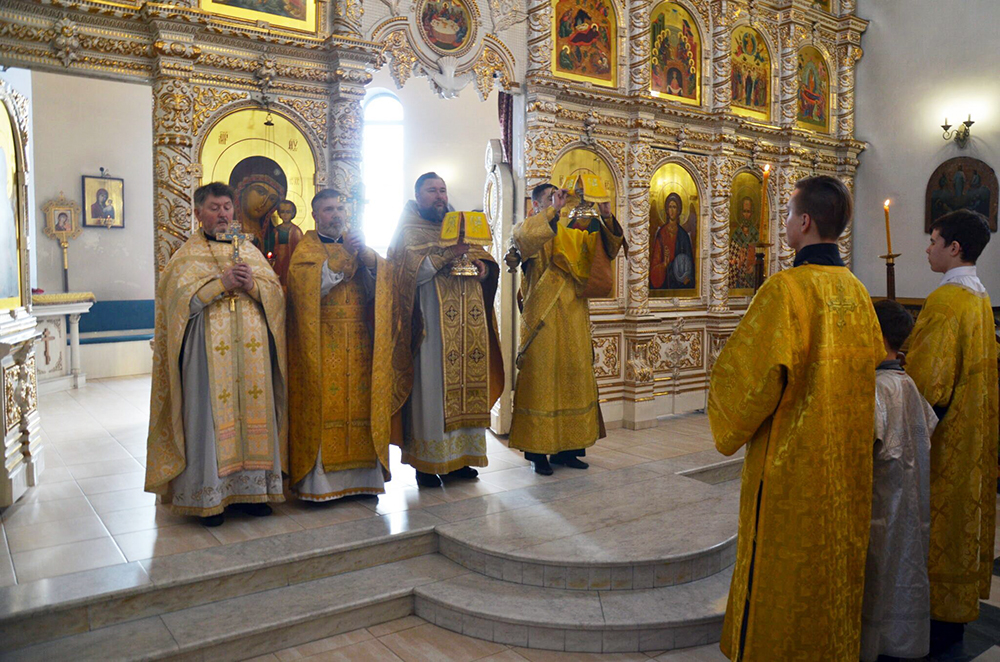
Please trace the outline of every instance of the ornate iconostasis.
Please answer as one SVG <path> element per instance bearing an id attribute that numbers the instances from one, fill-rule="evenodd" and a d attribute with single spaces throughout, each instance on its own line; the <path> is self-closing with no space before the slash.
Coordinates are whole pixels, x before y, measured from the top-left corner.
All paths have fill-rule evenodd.
<path id="1" fill-rule="evenodd" d="M 770 243 L 767 272 L 789 266 L 792 255 L 779 224 L 797 179 L 816 172 L 838 176 L 850 186 L 863 144 L 854 140 L 854 71 L 866 22 L 854 14 L 854 0 L 811 1 L 654 0 L 420 0 L 416 2 L 187 0 L 153 6 L 90 0 L 54 19 L 32 0 L 13 0 L 0 10 L 2 64 L 152 84 L 153 96 L 154 207 L 157 264 L 160 269 L 192 230 L 191 191 L 200 182 L 221 178 L 239 188 L 239 214 L 265 251 L 279 226 L 309 229 L 308 199 L 314 190 L 331 185 L 362 202 L 363 101 L 374 71 L 387 70 L 395 87 L 426 85 L 441 101 L 431 112 L 447 117 L 453 97 L 477 96 L 476 122 L 494 128 L 514 180 L 505 194 L 520 218 L 531 186 L 556 179 L 567 168 L 587 168 L 606 182 L 630 249 L 617 263 L 618 279 L 612 297 L 592 301 L 595 359 L 607 422 L 647 426 L 658 416 L 704 407 L 710 365 L 749 302 L 745 253 L 755 236 Z M 443 163 L 460 135 L 442 135 L 439 145 Z M 480 163 L 451 165 L 486 179 Z M 406 126 L 420 130 L 420 113 L 405 115 Z M 503 296 L 515 291 L 513 276 L 504 276 Z M 760 178 L 765 164 L 772 169 L 767 191 Z M 842 240 L 842 252 L 850 259 L 851 231 Z M 509 227 L 494 234 L 506 242 Z"/>

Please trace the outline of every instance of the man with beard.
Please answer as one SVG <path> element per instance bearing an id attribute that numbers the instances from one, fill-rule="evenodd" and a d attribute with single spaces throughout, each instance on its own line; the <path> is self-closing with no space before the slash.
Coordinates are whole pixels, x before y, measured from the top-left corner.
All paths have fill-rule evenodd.
<path id="1" fill-rule="evenodd" d="M 474 478 L 479 474 L 473 467 L 487 465 L 485 428 L 490 424 L 490 410 L 503 388 L 503 370 L 493 309 L 500 267 L 483 248 L 462 243 L 448 247 L 441 242 L 441 224 L 449 208 L 446 183 L 440 176 L 432 172 L 420 176 L 415 183 L 415 200 L 406 204 L 387 256 L 394 272 L 395 298 L 393 309 L 394 348 L 393 355 L 393 441 L 402 447 L 402 461 L 416 468 L 418 484 L 425 487 L 441 486 L 440 474 L 458 478 Z M 476 277 L 453 275 L 451 266 L 466 253 L 478 270 Z"/>
<path id="2" fill-rule="evenodd" d="M 347 232 L 347 200 L 336 190 L 323 189 L 311 201 L 316 230 L 307 232 L 292 256 L 288 274 L 288 318 L 290 430 L 289 458 L 292 489 L 300 499 L 321 502 L 352 495 L 384 493 L 384 479 L 388 477 L 389 403 L 385 395 L 389 385 L 391 349 L 391 273 L 385 261 L 366 245 L 358 231 Z"/>

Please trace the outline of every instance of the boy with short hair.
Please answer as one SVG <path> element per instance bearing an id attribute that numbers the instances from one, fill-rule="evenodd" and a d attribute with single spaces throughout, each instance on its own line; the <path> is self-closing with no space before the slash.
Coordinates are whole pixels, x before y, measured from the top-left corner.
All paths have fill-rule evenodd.
<path id="1" fill-rule="evenodd" d="M 938 420 L 933 410 L 901 366 L 898 353 L 913 327 L 913 319 L 903 306 L 893 300 L 882 300 L 874 305 L 887 355 L 876 371 L 875 436 L 873 459 L 873 500 L 862 615 L 861 658 L 863 662 L 874 662 L 882 655 L 904 658 L 921 658 L 929 652 L 929 606 L 930 592 L 927 569 L 930 520 L 929 476 L 930 466 L 930 439 Z"/>
<path id="2" fill-rule="evenodd" d="M 980 599 L 989 599 L 992 575 L 995 528 L 995 483 L 997 466 L 998 414 L 997 348 L 994 336 L 994 320 L 989 297 L 977 275 L 976 262 L 991 237 L 986 219 L 975 211 L 959 210 L 943 216 L 933 224 L 927 255 L 932 271 L 945 274 L 940 285 L 927 299 L 913 331 L 905 369 L 940 418 L 931 444 L 930 493 L 931 516 L 929 564 L 932 651 L 941 650 L 962 638 L 964 624 L 978 619 Z"/>

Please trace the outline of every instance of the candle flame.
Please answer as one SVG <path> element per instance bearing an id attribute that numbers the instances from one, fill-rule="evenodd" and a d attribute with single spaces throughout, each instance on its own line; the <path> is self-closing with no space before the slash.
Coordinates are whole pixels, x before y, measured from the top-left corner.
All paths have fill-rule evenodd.
<path id="1" fill-rule="evenodd" d="M 768 164 L 764 166 L 764 172 L 767 173 L 768 173 L 770 169 L 770 165 Z"/>
<path id="2" fill-rule="evenodd" d="M 884 203 L 884 208 L 887 209 L 890 207 L 890 201 L 888 198 Z"/>

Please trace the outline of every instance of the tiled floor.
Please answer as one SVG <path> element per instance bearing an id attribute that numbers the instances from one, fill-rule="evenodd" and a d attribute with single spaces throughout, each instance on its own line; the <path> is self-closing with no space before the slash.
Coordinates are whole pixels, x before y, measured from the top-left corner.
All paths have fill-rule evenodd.
<path id="1" fill-rule="evenodd" d="M 47 456 L 41 484 L 1 515 L 0 532 L 0 586 L 258 538 L 440 504 L 580 475 L 564 468 L 549 478 L 535 475 L 521 455 L 491 436 L 488 442 L 489 466 L 481 470 L 480 481 L 455 483 L 438 490 L 417 490 L 413 470 L 400 464 L 397 449 L 392 448 L 392 480 L 379 500 L 360 499 L 320 505 L 291 501 L 277 507 L 274 517 L 253 520 L 230 514 L 224 526 L 209 530 L 193 519 L 174 516 L 155 504 L 155 497 L 142 491 L 150 384 L 148 376 L 90 382 L 84 389 L 41 396 L 40 405 Z M 564 662 L 662 660 L 677 662 L 708 662 L 725 660 L 716 645 L 663 653 L 590 655 L 514 648 L 464 637 L 436 627 L 414 616 L 278 652 L 256 659 L 269 662 L 295 660 L 441 662 Z M 638 431 L 616 430 L 587 453 L 591 474 L 706 450 L 712 447 L 704 415 L 672 420 L 670 427 Z M 996 578 L 993 599 L 983 604 L 980 621 L 969 626 L 963 645 L 934 658 L 934 662 L 1000 662 L 1000 579 Z"/>
<path id="2" fill-rule="evenodd" d="M 513 647 L 466 637 L 437 627 L 415 616 L 405 618 L 362 630 L 357 630 L 253 659 L 248 662 L 286 662 L 302 660 L 312 662 L 598 662 L 648 662 L 652 659 L 670 662 L 718 662 L 726 660 L 716 645 L 666 652 L 609 654 L 566 653 Z"/>
<path id="3" fill-rule="evenodd" d="M 228 513 L 225 525 L 208 530 L 195 519 L 175 516 L 155 504 L 155 497 L 143 491 L 150 382 L 148 376 L 91 381 L 84 388 L 39 397 L 46 454 L 41 484 L 3 513 L 0 552 L 0 586 L 237 542 L 407 510 L 417 509 L 581 475 L 578 471 L 560 468 L 550 478 L 535 474 L 519 452 L 510 450 L 498 438 L 488 438 L 489 466 L 481 469 L 480 480 L 449 483 L 443 489 L 418 490 L 413 469 L 399 463 L 398 448 L 391 448 L 392 479 L 385 494 L 376 499 L 351 499 L 329 504 L 312 504 L 292 500 L 276 507 L 274 516 L 258 520 Z M 673 422 L 668 433 L 664 428 L 639 431 L 615 430 L 587 453 L 591 474 L 664 459 L 712 448 L 705 417 L 698 415 Z"/>

